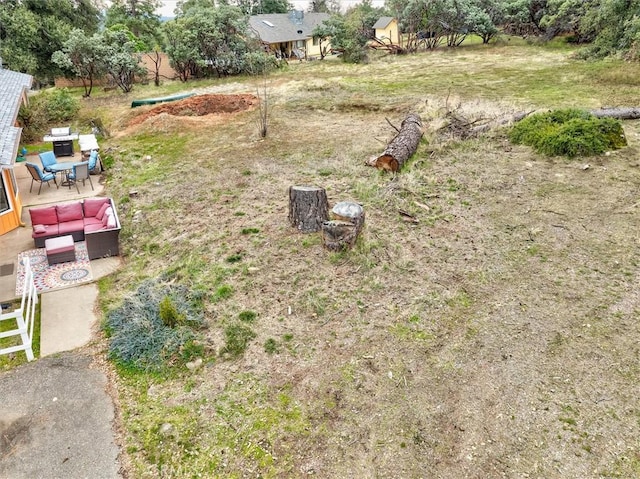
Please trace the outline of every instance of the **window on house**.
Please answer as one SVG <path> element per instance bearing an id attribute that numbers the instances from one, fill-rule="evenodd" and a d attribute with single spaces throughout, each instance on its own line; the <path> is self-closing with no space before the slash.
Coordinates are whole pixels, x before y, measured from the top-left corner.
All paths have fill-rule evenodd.
<path id="1" fill-rule="evenodd" d="M 7 193 L 7 185 L 5 185 L 4 176 L 0 173 L 0 213 L 4 213 L 10 209 L 9 199 Z"/>
<path id="2" fill-rule="evenodd" d="M 313 37 L 313 44 L 314 46 L 318 46 L 319 44 L 319 37 Z"/>

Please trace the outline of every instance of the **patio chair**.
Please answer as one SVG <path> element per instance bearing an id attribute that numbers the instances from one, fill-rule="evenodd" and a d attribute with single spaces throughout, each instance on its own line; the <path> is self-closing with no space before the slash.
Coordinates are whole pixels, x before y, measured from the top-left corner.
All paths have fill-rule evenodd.
<path id="1" fill-rule="evenodd" d="M 58 186 L 55 177 L 55 173 L 43 173 L 39 166 L 35 164 L 31 163 L 25 163 L 26 166 L 32 177 L 30 192 L 32 191 L 33 183 L 35 181 L 40 182 L 40 186 L 38 191 L 38 195 L 40 194 L 42 183 L 46 182 L 50 188 L 50 181 L 53 180 L 56 187 Z"/>
<path id="2" fill-rule="evenodd" d="M 46 151 L 48 152 L 39 153 L 39 157 L 43 166 L 44 171 L 48 172 L 52 172 L 50 170 L 50 166 L 54 164 L 57 164 L 57 160 L 55 155 L 53 151 Z"/>
<path id="3" fill-rule="evenodd" d="M 68 180 L 74 181 L 76 188 L 79 194 L 78 181 L 82 181 L 83 186 L 85 186 L 85 182 L 88 178 L 90 184 L 93 191 L 94 189 L 91 178 L 89 172 L 89 163 L 87 162 L 74 163 L 72 171 L 68 175 Z"/>
<path id="4" fill-rule="evenodd" d="M 92 150 L 89 157 L 88 162 L 88 167 L 90 174 L 93 173 L 99 173 L 102 171 L 102 167 L 101 160 L 99 165 L 98 166 L 99 158 L 99 154 L 97 150 Z"/>

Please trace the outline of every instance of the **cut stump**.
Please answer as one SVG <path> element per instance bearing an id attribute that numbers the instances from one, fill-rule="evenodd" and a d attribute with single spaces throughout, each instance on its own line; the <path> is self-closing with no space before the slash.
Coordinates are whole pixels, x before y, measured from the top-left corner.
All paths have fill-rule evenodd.
<path id="1" fill-rule="evenodd" d="M 341 251 L 353 247 L 364 225 L 365 216 L 363 208 L 359 204 L 351 202 L 341 202 L 334 205 L 332 212 L 333 220 L 325 221 L 322 225 L 322 235 L 325 248 L 331 251 Z"/>
<path id="2" fill-rule="evenodd" d="M 328 202 L 326 192 L 323 188 L 312 186 L 291 186 L 289 189 L 289 220 L 292 226 L 296 227 L 300 232 L 314 232 L 319 231 L 322 227 L 323 222 L 328 221 Z"/>

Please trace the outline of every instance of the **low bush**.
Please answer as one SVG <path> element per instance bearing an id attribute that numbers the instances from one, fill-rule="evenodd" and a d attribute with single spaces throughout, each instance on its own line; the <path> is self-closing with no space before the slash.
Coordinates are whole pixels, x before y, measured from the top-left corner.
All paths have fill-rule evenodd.
<path id="1" fill-rule="evenodd" d="M 159 371 L 171 366 L 181 364 L 191 359 L 202 348 L 196 347 L 201 342 L 198 330 L 204 323 L 203 314 L 194 307 L 197 302 L 186 288 L 168 284 L 160 280 L 146 280 L 133 295 L 125 300 L 121 306 L 107 313 L 104 328 L 109 338 L 109 355 L 111 359 L 127 367 L 144 371 Z"/>
<path id="2" fill-rule="evenodd" d="M 509 132 L 509 138 L 513 143 L 531 146 L 538 152 L 550 156 L 566 156 L 572 158 L 578 156 L 590 156 L 600 154 L 606 151 L 624 147 L 627 143 L 621 123 L 617 120 L 608 118 L 597 118 L 586 111 L 574 109 L 567 109 L 532 115 L 517 123 Z"/>
<path id="3" fill-rule="evenodd" d="M 31 97 L 28 106 L 21 107 L 19 114 L 19 121 L 23 128 L 22 137 L 24 142 L 39 141 L 43 135 L 53 126 L 62 126 L 61 123 L 75 120 L 80 109 L 80 103 L 77 99 L 73 97 L 67 89 L 54 89 L 49 91 L 44 91 Z"/>

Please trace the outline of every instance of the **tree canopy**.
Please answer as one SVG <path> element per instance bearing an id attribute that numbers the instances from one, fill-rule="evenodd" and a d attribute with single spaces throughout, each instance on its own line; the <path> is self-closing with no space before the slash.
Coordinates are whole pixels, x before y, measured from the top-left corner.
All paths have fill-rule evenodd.
<path id="1" fill-rule="evenodd" d="M 59 66 L 52 61 L 53 52 L 60 50 L 74 28 L 79 28 L 88 33 L 97 32 L 100 21 L 100 13 L 91 0 L 2 0 L 0 4 L 0 54 L 6 67 L 33 75 L 38 83 L 51 83 L 60 72 Z"/>

